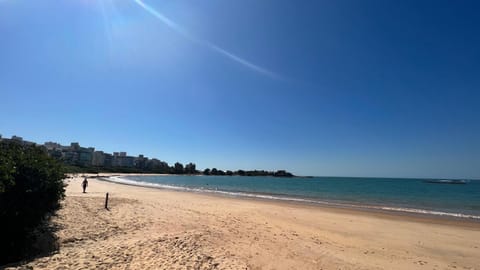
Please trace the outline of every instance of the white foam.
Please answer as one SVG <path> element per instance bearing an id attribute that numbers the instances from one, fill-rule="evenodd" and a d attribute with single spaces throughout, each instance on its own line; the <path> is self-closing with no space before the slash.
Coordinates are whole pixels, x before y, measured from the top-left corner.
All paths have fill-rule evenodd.
<path id="1" fill-rule="evenodd" d="M 230 196 L 237 196 L 273 200 L 290 201 L 294 202 L 309 203 L 347 208 L 372 209 L 377 210 L 420 214 L 442 216 L 480 220 L 480 216 L 457 213 L 446 212 L 412 208 L 408 208 L 384 206 L 360 205 L 344 203 L 340 203 L 325 201 L 300 198 L 273 195 L 249 193 L 243 192 L 236 192 L 198 188 L 194 188 L 184 187 L 139 181 L 131 180 L 117 176 L 107 177 L 102 180 L 123 184 L 146 187 L 193 192 L 220 194 Z"/>
<path id="2" fill-rule="evenodd" d="M 371 208 L 375 208 L 383 210 L 392 211 L 406 212 L 411 213 L 426 214 L 433 215 L 446 216 L 462 218 L 476 219 L 480 220 L 480 216 L 471 215 L 458 213 L 445 212 L 428 210 L 420 209 L 408 208 L 388 207 L 383 206 L 381 207 L 373 207 Z"/>

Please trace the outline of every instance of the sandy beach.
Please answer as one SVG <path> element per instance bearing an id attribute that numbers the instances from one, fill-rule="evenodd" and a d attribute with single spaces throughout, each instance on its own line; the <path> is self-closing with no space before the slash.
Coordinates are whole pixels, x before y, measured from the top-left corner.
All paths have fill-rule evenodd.
<path id="1" fill-rule="evenodd" d="M 480 269 L 480 222 L 473 222 L 365 212 L 297 204 L 226 197 L 130 186 L 90 179 L 86 195 L 81 192 L 81 177 L 69 179 L 63 207 L 53 221 L 59 228 L 56 233 L 60 244 L 58 252 L 8 269 L 84 269 Z M 104 200 L 106 191 L 110 196 L 109 210 L 104 210 Z"/>

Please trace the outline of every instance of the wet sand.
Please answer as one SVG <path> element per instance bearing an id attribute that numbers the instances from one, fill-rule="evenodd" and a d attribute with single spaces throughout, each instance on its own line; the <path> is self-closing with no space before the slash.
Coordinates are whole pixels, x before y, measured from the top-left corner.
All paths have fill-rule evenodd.
<path id="1" fill-rule="evenodd" d="M 81 178 L 70 179 L 63 207 L 52 221 L 60 228 L 57 232 L 60 244 L 59 252 L 46 257 L 38 258 L 15 268 L 52 269 L 480 269 L 480 223 L 461 220 L 434 219 L 426 217 L 385 214 L 272 201 L 244 199 L 130 186 L 90 179 L 86 195 L 81 192 Z M 110 194 L 109 210 L 104 209 L 105 192 Z"/>

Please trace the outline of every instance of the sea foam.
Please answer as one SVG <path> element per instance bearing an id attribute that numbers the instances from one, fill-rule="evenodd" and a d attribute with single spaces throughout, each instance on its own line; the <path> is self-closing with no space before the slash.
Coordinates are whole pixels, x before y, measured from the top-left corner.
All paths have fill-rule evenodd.
<path id="1" fill-rule="evenodd" d="M 369 205 L 357 204 L 343 203 L 305 198 L 300 198 L 270 194 L 263 194 L 243 192 L 219 190 L 217 189 L 195 188 L 170 185 L 132 180 L 118 176 L 113 176 L 100 179 L 111 182 L 129 185 L 144 187 L 163 189 L 188 192 L 205 193 L 216 194 L 235 197 L 255 198 L 260 199 L 286 201 L 313 204 L 343 208 L 366 209 L 385 211 L 417 214 L 450 217 L 468 219 L 480 220 L 480 216 L 458 213 L 412 208 L 377 205 Z"/>

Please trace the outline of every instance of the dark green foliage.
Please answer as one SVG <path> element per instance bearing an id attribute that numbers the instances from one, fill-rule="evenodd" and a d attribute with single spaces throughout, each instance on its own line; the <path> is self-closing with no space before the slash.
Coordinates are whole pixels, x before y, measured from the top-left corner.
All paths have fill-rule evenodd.
<path id="1" fill-rule="evenodd" d="M 285 171 L 286 170 L 279 170 L 275 172 L 274 175 L 276 177 L 293 177 L 293 174 L 290 173 Z"/>
<path id="2" fill-rule="evenodd" d="M 271 171 L 259 170 L 244 171 L 244 170 L 231 171 L 229 170 L 225 171 L 216 169 L 217 168 L 212 168 L 211 170 L 207 168 L 203 171 L 203 175 L 218 175 L 222 176 L 224 175 L 231 176 L 235 175 L 242 176 L 263 176 L 284 177 L 293 177 L 295 176 L 291 173 L 284 170 L 279 170 L 275 172 Z"/>
<path id="3" fill-rule="evenodd" d="M 192 163 L 190 163 L 185 165 L 184 173 L 187 174 L 196 174 L 197 172 L 196 168 L 196 164 Z"/>
<path id="4" fill-rule="evenodd" d="M 183 164 L 182 164 L 178 162 L 177 161 L 174 165 L 173 169 L 173 173 L 176 174 L 182 174 L 184 173 L 184 169 Z"/>
<path id="5" fill-rule="evenodd" d="M 23 145 L 10 141 L 0 141 L 0 257 L 0 265 L 9 262 L 20 259 L 24 256 L 33 240 L 32 231 L 51 214 L 60 207 L 60 200 L 64 198 L 64 185 L 63 181 L 65 177 L 62 165 L 56 160 L 48 156 L 43 148 L 32 145 Z"/>

